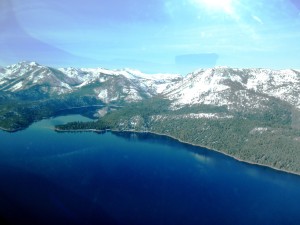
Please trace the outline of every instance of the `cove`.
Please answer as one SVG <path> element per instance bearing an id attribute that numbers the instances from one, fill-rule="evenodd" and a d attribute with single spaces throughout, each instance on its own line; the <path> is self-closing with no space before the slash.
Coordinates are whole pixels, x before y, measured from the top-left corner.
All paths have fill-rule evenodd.
<path id="1" fill-rule="evenodd" d="M 52 126 L 69 121 L 88 120 L 80 116 L 63 116 L 37 122 L 24 131 L 13 133 L 0 132 L 0 224 L 7 224 L 273 224 L 299 224 L 300 220 L 299 210 L 300 206 L 300 177 L 264 167 L 243 163 L 226 156 L 210 150 L 181 143 L 170 138 L 146 133 L 114 133 L 110 132 L 100 133 L 85 132 L 79 133 L 55 133 Z"/>

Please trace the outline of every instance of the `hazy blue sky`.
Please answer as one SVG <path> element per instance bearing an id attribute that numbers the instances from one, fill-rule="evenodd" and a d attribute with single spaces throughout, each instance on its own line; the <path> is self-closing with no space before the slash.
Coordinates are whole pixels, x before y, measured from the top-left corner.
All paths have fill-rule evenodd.
<path id="1" fill-rule="evenodd" d="M 112 68 L 133 67 L 148 72 L 174 72 L 178 71 L 184 72 L 197 66 L 195 62 L 199 61 L 199 67 L 215 66 L 287 68 L 300 68 L 300 0 L 146 0 L 111 0 L 107 1 L 95 0 L 0 0 L 0 64 L 4 65 L 23 60 L 33 60 L 43 64 L 58 66 L 67 66 L 86 67 L 95 66 Z M 206 60 L 213 55 L 213 60 Z M 193 58 L 192 62 L 189 66 L 189 60 Z M 181 60 L 178 65 L 178 56 Z"/>

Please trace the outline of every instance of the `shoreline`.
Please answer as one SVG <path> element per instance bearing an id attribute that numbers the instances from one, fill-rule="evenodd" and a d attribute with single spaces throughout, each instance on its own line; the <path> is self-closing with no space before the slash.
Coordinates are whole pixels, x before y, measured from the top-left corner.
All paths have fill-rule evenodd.
<path id="1" fill-rule="evenodd" d="M 6 128 L 0 127 L 0 130 L 11 133 L 19 131 L 23 129 L 23 128 L 12 129 L 8 129 Z"/>
<path id="2" fill-rule="evenodd" d="M 273 166 L 254 162 L 249 161 L 241 159 L 233 155 L 231 155 L 227 153 L 220 150 L 214 149 L 209 147 L 196 144 L 193 144 L 186 141 L 184 141 L 180 139 L 167 134 L 165 134 L 149 131 L 145 131 L 125 130 L 119 130 L 107 129 L 103 130 L 91 129 L 69 130 L 61 130 L 57 128 L 54 128 L 55 131 L 60 132 L 95 132 L 97 133 L 109 131 L 110 132 L 115 132 L 142 133 L 146 133 L 167 137 L 172 138 L 172 139 L 184 144 L 187 144 L 192 146 L 204 148 L 209 151 L 213 151 L 224 155 L 240 162 L 263 167 L 290 174 L 300 176 L 300 171 L 299 173 L 277 168 Z"/>

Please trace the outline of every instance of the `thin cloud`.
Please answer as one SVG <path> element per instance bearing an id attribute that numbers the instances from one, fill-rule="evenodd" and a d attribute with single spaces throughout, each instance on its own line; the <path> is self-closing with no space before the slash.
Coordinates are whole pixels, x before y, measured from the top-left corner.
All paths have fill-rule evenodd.
<path id="1" fill-rule="evenodd" d="M 254 15 L 252 15 L 252 18 L 259 23 L 263 25 L 264 24 L 262 20 L 258 17 Z"/>

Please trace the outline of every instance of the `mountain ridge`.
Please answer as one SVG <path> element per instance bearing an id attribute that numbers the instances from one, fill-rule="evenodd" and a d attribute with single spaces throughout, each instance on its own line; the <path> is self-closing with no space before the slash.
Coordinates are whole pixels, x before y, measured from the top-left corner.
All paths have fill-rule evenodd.
<path id="1" fill-rule="evenodd" d="M 300 99 L 298 98 L 300 91 L 300 72 L 292 69 L 276 70 L 258 68 L 248 69 L 244 69 L 225 67 L 217 67 L 209 69 L 200 69 L 183 76 L 176 74 L 145 74 L 137 70 L 130 69 L 112 70 L 101 68 L 55 68 L 42 66 L 35 62 L 20 62 L 20 63 L 5 67 L 0 70 L 0 90 L 8 92 L 17 92 L 34 86 L 39 84 L 50 86 L 50 90 L 44 90 L 50 94 L 55 93 L 59 95 L 77 91 L 82 88 L 92 84 L 98 82 L 98 87 L 93 90 L 95 95 L 105 102 L 112 102 L 118 97 L 111 92 L 111 99 L 104 92 L 109 92 L 109 88 L 98 88 L 107 81 L 122 77 L 118 82 L 123 82 L 127 90 L 119 90 L 119 95 L 124 94 L 132 95 L 127 100 L 128 102 L 137 101 L 144 99 L 138 92 L 144 92 L 142 95 L 150 97 L 157 95 L 161 95 L 171 100 L 175 100 L 173 106 L 178 107 L 189 104 L 199 104 L 232 105 L 233 101 L 225 97 L 229 95 L 235 95 L 235 101 L 249 101 L 247 97 L 251 91 L 260 94 L 278 98 L 291 104 L 297 108 L 300 108 Z M 262 105 L 258 103 L 257 108 Z M 258 102 L 264 99 L 257 99 Z"/>
<path id="2" fill-rule="evenodd" d="M 112 98 L 105 99 L 102 94 L 104 91 L 109 92 L 108 88 L 100 88 L 101 84 L 105 84 L 106 80 L 111 83 L 114 80 L 119 80 L 114 83 L 124 83 L 126 89 L 123 90 L 119 89 L 119 95 L 123 94 L 125 99 L 129 94 L 127 101 L 137 101 L 144 98 L 140 95 L 139 96 L 138 90 L 148 97 L 163 91 L 166 85 L 172 80 L 181 78 L 179 75 L 163 74 L 158 74 L 148 75 L 136 70 L 129 69 L 117 70 L 111 70 L 100 68 L 55 68 L 44 66 L 42 66 L 35 62 L 22 62 L 3 68 L 0 72 L 0 90 L 8 92 L 18 92 L 22 90 L 26 90 L 36 85 L 50 86 L 49 90 L 45 88 L 44 89 L 45 94 L 57 94 L 57 95 L 75 92 L 82 88 L 98 82 L 98 88 L 95 88 L 91 91 L 102 100 L 106 102 L 114 101 L 117 96 L 111 93 Z"/>

